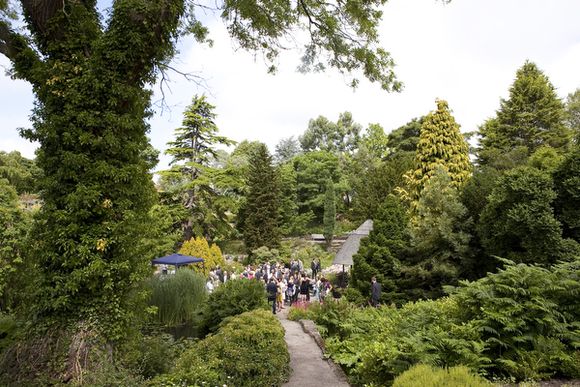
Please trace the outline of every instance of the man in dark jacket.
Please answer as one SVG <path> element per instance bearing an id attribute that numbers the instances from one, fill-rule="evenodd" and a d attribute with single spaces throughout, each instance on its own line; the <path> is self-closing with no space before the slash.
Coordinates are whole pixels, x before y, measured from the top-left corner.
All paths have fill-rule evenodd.
<path id="1" fill-rule="evenodd" d="M 380 283 L 377 282 L 376 277 L 373 276 L 371 280 L 371 305 L 375 307 L 379 306 L 379 302 L 381 295 L 381 287 Z"/>
<path id="2" fill-rule="evenodd" d="M 276 281 L 274 276 L 272 276 L 269 283 L 267 284 L 266 289 L 268 300 L 268 302 L 272 302 L 272 308 L 273 314 L 276 314 L 276 302 L 277 286 Z"/>

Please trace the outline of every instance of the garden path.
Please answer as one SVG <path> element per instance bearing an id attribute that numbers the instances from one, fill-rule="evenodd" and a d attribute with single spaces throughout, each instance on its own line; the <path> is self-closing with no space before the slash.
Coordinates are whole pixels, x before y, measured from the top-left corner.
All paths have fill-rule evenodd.
<path id="1" fill-rule="evenodd" d="M 282 386 L 285 387 L 348 387 L 349 385 L 344 375 L 340 369 L 329 361 L 325 359 L 321 349 L 312 337 L 304 331 L 300 323 L 292 321 L 287 319 L 288 307 L 278 313 L 277 316 L 285 330 L 285 340 L 287 344 L 290 355 L 290 360 L 291 372 L 289 381 Z"/>

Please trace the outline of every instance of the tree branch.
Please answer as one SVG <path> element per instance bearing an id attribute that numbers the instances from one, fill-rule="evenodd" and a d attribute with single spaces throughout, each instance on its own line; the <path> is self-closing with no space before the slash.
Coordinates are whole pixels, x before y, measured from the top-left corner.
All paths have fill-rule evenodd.
<path id="1" fill-rule="evenodd" d="M 0 21 L 0 53 L 7 57 L 11 62 L 17 77 L 27 80 L 34 85 L 38 84 L 39 79 L 36 79 L 32 70 L 37 66 L 41 65 L 42 63 L 36 52 L 30 47 L 25 37 L 11 30 L 10 26 L 5 21 Z"/>

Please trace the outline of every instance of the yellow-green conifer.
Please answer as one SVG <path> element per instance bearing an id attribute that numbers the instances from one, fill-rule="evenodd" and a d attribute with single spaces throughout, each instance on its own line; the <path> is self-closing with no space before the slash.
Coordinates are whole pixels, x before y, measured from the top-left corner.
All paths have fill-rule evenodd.
<path id="1" fill-rule="evenodd" d="M 471 174 L 471 166 L 468 153 L 468 144 L 460 132 L 459 126 L 452 115 L 446 101 L 442 100 L 436 100 L 437 110 L 429 113 L 423 121 L 415 157 L 415 168 L 406 174 L 407 187 L 400 190 L 402 197 L 409 201 L 413 210 L 416 206 L 426 182 L 442 168 L 451 178 L 450 184 L 456 188 L 461 187 L 469 178 Z"/>
<path id="2" fill-rule="evenodd" d="M 212 265 L 209 245 L 206 239 L 202 237 L 198 237 L 196 238 L 192 238 L 184 242 L 179 252 L 181 254 L 192 256 L 204 259 L 204 265 L 197 264 L 191 266 L 197 272 L 203 273 L 205 275 L 209 275 L 209 270 L 213 267 Z"/>

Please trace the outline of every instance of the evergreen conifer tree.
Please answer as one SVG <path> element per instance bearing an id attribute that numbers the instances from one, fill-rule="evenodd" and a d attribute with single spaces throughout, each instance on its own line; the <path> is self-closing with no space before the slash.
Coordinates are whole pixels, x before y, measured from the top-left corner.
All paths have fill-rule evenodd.
<path id="1" fill-rule="evenodd" d="M 437 110 L 428 114 L 423 121 L 415 157 L 415 169 L 406 173 L 407 188 L 399 191 L 403 197 L 411 203 L 411 208 L 415 209 L 426 182 L 437 173 L 439 169 L 443 169 L 449 176 L 451 185 L 456 188 L 463 186 L 471 175 L 471 166 L 468 153 L 468 145 L 460 132 L 459 127 L 449 109 L 447 102 L 443 100 L 437 100 Z"/>
<path id="2" fill-rule="evenodd" d="M 489 119 L 480 129 L 481 138 L 478 158 L 480 164 L 487 164 L 497 156 L 510 151 L 518 147 L 526 147 L 529 155 L 539 147 L 548 145 L 556 149 L 565 149 L 570 142 L 572 135 L 571 130 L 565 126 L 566 113 L 564 104 L 558 97 L 553 86 L 546 75 L 532 62 L 527 61 L 516 73 L 516 78 L 510 89 L 510 94 L 507 100 L 501 99 L 500 108 L 497 112 L 496 117 Z"/>
<path id="3" fill-rule="evenodd" d="M 523 263 L 549 265 L 563 259 L 571 259 L 574 253 L 578 253 L 577 246 L 574 242 L 563 239 L 561 223 L 554 216 L 552 204 L 556 196 L 551 176 L 546 172 L 531 167 L 523 166 L 509 171 L 498 180 L 497 184 L 488 198 L 488 202 L 479 219 L 478 230 L 482 243 L 488 254 L 499 256 Z"/>
<path id="4" fill-rule="evenodd" d="M 373 228 L 368 237 L 362 240 L 358 253 L 353 256 L 352 279 L 352 286 L 356 288 L 365 296 L 370 296 L 370 281 L 372 276 L 376 276 L 377 280 L 382 286 L 382 297 L 384 302 L 397 302 L 400 298 L 397 283 L 400 274 L 401 266 L 400 259 L 408 242 L 407 216 L 404 208 L 396 197 L 390 195 L 383 204 L 374 220 Z"/>
<path id="5" fill-rule="evenodd" d="M 336 219 L 336 204 L 335 191 L 334 184 L 331 179 L 327 179 L 325 194 L 324 211 L 324 217 L 323 221 L 324 227 L 324 236 L 326 243 L 328 249 L 331 245 L 334 234 Z"/>
<path id="6" fill-rule="evenodd" d="M 162 178 L 176 182 L 170 185 L 172 193 L 181 199 L 181 203 L 187 211 L 188 215 L 182 222 L 183 234 L 183 239 L 187 240 L 196 235 L 202 235 L 208 238 L 214 237 L 221 232 L 223 234 L 229 230 L 229 220 L 224 210 L 216 206 L 220 193 L 218 189 L 219 185 L 215 180 L 216 169 L 210 165 L 218 156 L 216 146 L 221 145 L 227 146 L 236 143 L 226 137 L 217 135 L 218 129 L 215 123 L 214 106 L 207 102 L 205 96 L 194 96 L 191 105 L 185 110 L 182 126 L 175 130 L 175 140 L 168 143 L 167 154 L 172 156 L 172 169 L 162 173 Z"/>
<path id="7" fill-rule="evenodd" d="M 255 151 L 250 157 L 249 162 L 248 185 L 246 200 L 241 211 L 243 215 L 243 232 L 245 245 L 248 253 L 262 246 L 273 248 L 278 247 L 280 241 L 279 220 L 280 194 L 278 172 L 273 165 L 272 157 L 269 153 L 265 144 L 260 144 Z"/>
<path id="8" fill-rule="evenodd" d="M 555 185 L 555 190 L 557 195 L 554 204 L 554 208 L 556 216 L 563 226 L 564 237 L 568 237 L 580 242 L 580 210 L 579 206 L 580 200 L 580 148 L 576 147 L 573 152 L 567 155 L 565 159 L 556 170 L 553 175 Z"/>

